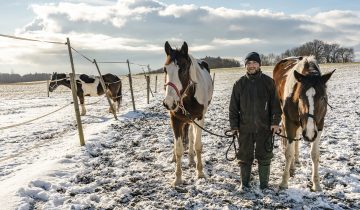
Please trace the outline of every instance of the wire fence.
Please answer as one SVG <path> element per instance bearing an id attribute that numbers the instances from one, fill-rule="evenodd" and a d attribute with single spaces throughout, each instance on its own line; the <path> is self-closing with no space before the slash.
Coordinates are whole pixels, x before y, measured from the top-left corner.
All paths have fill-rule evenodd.
<path id="1" fill-rule="evenodd" d="M 24 82 L 0 84 L 0 98 L 11 100 L 30 100 L 35 98 L 40 101 L 43 99 L 48 100 L 45 96 L 41 97 L 43 93 L 47 92 L 49 81 L 38 81 L 34 82 Z M 149 70 L 149 65 L 135 63 L 128 60 L 124 61 L 100 61 L 96 63 L 119 64 L 127 64 L 129 68 L 129 74 L 126 76 L 120 76 L 123 82 L 122 93 L 123 102 L 121 107 L 130 107 L 133 102 L 129 99 L 131 94 L 135 101 L 140 100 L 146 100 L 145 96 L 147 92 L 146 87 L 146 80 L 142 75 L 133 77 L 133 80 L 137 87 L 132 90 L 130 89 L 129 76 L 131 78 L 130 65 L 135 65 L 143 68 L 147 66 Z M 52 115 L 66 108 L 74 102 L 72 102 L 54 110 L 36 117 L 32 119 L 0 127 L 0 131 L 2 131 L 26 125 L 31 125 L 33 122 Z M 67 42 L 27 38 L 15 36 L 0 34 L 1 37 L 23 41 L 28 41 L 48 44 L 69 45 Z M 95 59 L 88 56 L 73 47 L 68 46 L 70 49 L 80 55 L 84 59 L 93 64 L 95 64 Z M 67 94 L 70 96 L 70 90 L 65 88 L 60 88 L 52 93 L 52 96 L 55 96 Z M 21 153 L 0 159 L 0 162 L 13 158 L 19 155 Z M 104 98 L 101 98 L 95 102 L 84 104 L 87 106 L 99 103 Z M 36 144 L 36 145 L 26 149 L 25 153 L 36 148 L 41 144 Z M 0 107 L 3 105 L 4 108 L 11 106 L 11 104 L 2 104 L 0 102 Z M 0 111 L 0 115 L 5 113 Z"/>

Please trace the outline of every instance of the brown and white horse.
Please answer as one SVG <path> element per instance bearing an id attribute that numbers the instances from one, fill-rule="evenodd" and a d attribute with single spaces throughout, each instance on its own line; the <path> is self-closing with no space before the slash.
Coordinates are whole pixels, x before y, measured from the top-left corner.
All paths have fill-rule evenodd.
<path id="1" fill-rule="evenodd" d="M 198 178 L 205 178 L 201 156 L 203 146 L 201 140 L 201 129 L 192 122 L 193 121 L 204 127 L 204 118 L 213 95 L 213 87 L 210 72 L 205 62 L 198 63 L 196 59 L 188 53 L 188 46 L 185 41 L 180 50 L 171 48 L 170 44 L 166 41 L 165 46 L 165 51 L 167 56 L 164 68 L 165 76 L 165 89 L 166 95 L 163 101 L 163 105 L 169 110 L 171 123 L 174 135 L 174 154 L 176 162 L 175 181 L 174 179 L 173 186 L 182 184 L 182 176 L 181 161 L 184 151 L 183 141 L 188 137 L 189 141 L 189 166 L 195 166 L 194 155 L 194 146 L 197 159 L 196 166 Z M 189 112 L 188 117 L 183 113 Z"/>
<path id="2" fill-rule="evenodd" d="M 104 91 L 100 81 L 99 77 L 84 75 L 86 74 L 79 74 L 81 75 L 76 74 L 75 77 L 77 88 L 77 95 L 80 101 L 81 109 L 81 115 L 85 115 L 86 111 L 84 103 L 84 96 L 98 96 L 102 95 L 106 92 L 107 95 L 113 100 L 114 104 L 115 111 L 119 111 L 120 106 L 122 98 L 122 84 L 120 78 L 115 75 L 111 74 L 106 74 L 102 76 L 107 90 Z M 51 92 L 55 90 L 58 86 L 63 85 L 71 89 L 70 80 L 70 76 L 64 73 L 58 73 L 52 73 L 51 80 L 49 86 L 49 91 Z M 111 108 L 109 108 L 109 112 L 111 112 Z"/>
<path id="3" fill-rule="evenodd" d="M 273 72 L 273 76 L 280 100 L 283 112 L 282 119 L 282 125 L 283 131 L 287 138 L 283 140 L 285 151 L 286 162 L 280 186 L 280 188 L 287 188 L 289 176 L 294 174 L 295 168 L 295 163 L 299 161 L 299 144 L 298 140 L 302 131 L 303 140 L 311 142 L 312 174 L 312 181 L 313 185 L 312 190 L 317 191 L 321 191 L 318 172 L 319 162 L 319 144 L 321 135 L 324 125 L 324 120 L 327 110 L 327 99 L 326 84 L 335 70 L 329 73 L 322 75 L 318 63 L 312 55 L 308 57 L 292 57 L 284 59 L 277 63 Z"/>

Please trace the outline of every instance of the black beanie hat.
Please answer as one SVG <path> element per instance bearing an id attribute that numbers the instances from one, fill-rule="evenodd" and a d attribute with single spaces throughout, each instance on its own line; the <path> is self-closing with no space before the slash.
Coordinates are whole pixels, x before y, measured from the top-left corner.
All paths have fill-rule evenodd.
<path id="1" fill-rule="evenodd" d="M 255 61 L 259 63 L 261 66 L 261 60 L 259 54 L 256 52 L 251 52 L 248 54 L 247 55 L 245 59 L 245 65 L 246 65 L 248 61 Z"/>

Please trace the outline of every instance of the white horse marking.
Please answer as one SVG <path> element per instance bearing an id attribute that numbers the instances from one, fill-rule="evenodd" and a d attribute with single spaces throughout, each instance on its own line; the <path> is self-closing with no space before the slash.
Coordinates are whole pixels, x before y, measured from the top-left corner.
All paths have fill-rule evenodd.
<path id="1" fill-rule="evenodd" d="M 307 121 L 306 130 L 307 130 L 306 135 L 309 139 L 313 139 L 313 138 L 315 134 L 315 130 L 317 130 L 316 128 L 315 119 L 309 117 Z M 309 109 L 308 113 L 312 115 L 314 114 L 314 97 L 316 93 L 315 89 L 311 87 L 311 88 L 307 90 L 306 95 L 308 98 L 309 105 Z"/>

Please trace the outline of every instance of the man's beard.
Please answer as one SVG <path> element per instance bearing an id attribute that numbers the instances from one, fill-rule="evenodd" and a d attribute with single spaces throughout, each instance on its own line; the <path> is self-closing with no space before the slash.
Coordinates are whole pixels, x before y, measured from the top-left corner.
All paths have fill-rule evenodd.
<path id="1" fill-rule="evenodd" d="M 251 67 L 247 68 L 247 73 L 250 74 L 255 74 L 259 69 L 260 68 L 254 67 L 249 68 Z"/>

